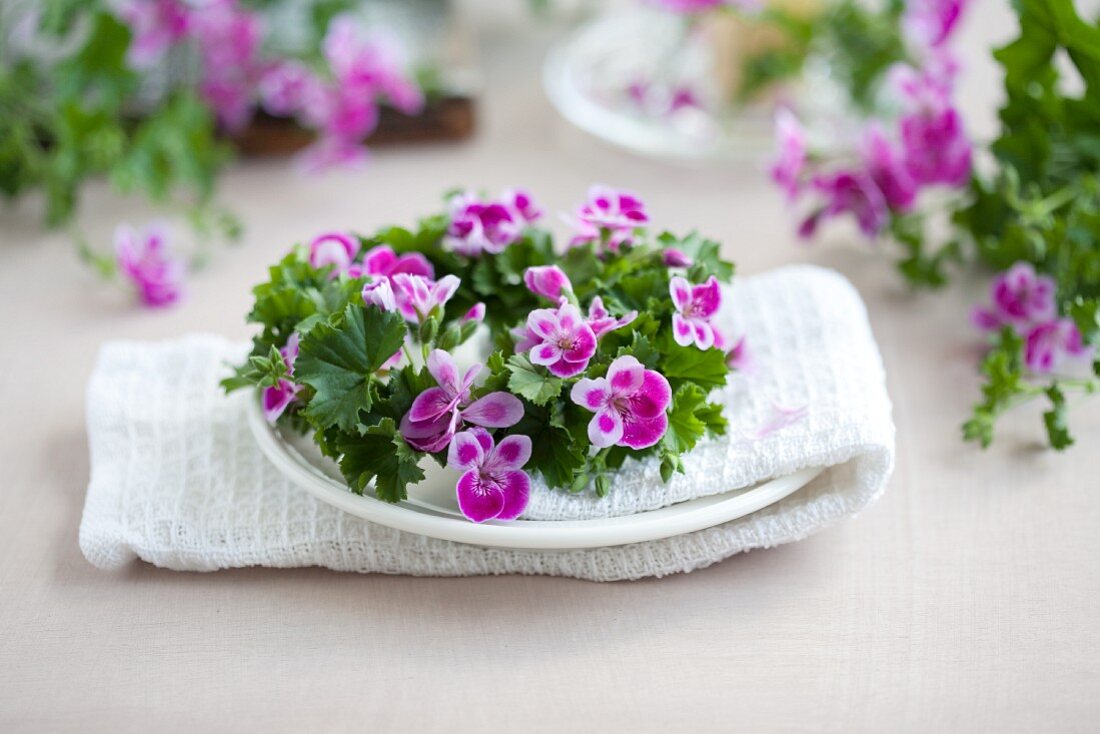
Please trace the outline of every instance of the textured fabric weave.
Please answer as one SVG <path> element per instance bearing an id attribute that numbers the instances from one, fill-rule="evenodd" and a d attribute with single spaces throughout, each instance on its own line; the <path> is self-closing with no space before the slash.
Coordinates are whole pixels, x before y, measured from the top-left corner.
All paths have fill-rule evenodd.
<path id="1" fill-rule="evenodd" d="M 609 496 L 572 495 L 535 486 L 527 519 L 577 519 L 628 514 L 753 484 L 809 466 L 831 467 L 809 485 L 779 503 L 724 525 L 672 538 L 618 547 L 567 551 L 535 551 L 490 549 L 420 537 L 367 522 L 325 505 L 280 476 L 255 444 L 246 421 L 249 395 L 224 396 L 217 384 L 228 363 L 241 359 L 248 347 L 206 334 L 160 343 L 114 342 L 104 346 L 88 388 L 88 422 L 92 473 L 80 533 L 80 546 L 91 564 L 113 569 L 139 558 L 169 569 L 205 571 L 255 565 L 290 567 L 317 565 L 339 570 L 413 575 L 548 574 L 596 580 L 632 579 L 691 571 L 748 549 L 769 547 L 799 539 L 871 504 L 882 491 L 893 465 L 894 433 L 881 363 L 861 301 L 848 282 L 833 272 L 799 265 L 739 280 L 729 293 L 720 319 L 730 334 L 747 334 L 753 364 L 714 396 L 722 401 L 731 426 L 727 437 L 702 444 L 685 459 L 686 473 L 662 484 L 655 461 L 630 462 L 617 473 Z"/>

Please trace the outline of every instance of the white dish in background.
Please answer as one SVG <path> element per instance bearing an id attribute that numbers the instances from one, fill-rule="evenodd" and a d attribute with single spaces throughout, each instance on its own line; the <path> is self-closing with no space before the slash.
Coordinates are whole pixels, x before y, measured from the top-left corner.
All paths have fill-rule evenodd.
<path id="1" fill-rule="evenodd" d="M 358 517 L 402 531 L 444 540 L 491 547 L 554 550 L 602 547 L 657 540 L 703 529 L 746 516 L 785 498 L 806 485 L 824 470 L 819 467 L 810 468 L 751 487 L 691 500 L 660 509 L 627 516 L 576 521 L 527 521 L 472 523 L 458 511 L 454 488 L 457 474 L 428 459 L 425 464 L 426 479 L 408 489 L 409 499 L 392 505 L 369 494 L 358 495 L 350 491 L 335 464 L 321 455 L 309 437 L 286 436 L 264 418 L 258 394 L 250 403 L 249 425 L 262 451 L 284 476 L 322 501 Z"/>

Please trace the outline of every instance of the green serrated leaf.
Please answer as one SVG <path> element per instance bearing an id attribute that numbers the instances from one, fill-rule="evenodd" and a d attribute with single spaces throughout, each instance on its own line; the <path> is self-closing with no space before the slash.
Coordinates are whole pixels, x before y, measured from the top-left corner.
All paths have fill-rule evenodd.
<path id="1" fill-rule="evenodd" d="M 393 503 L 407 498 L 407 486 L 424 480 L 424 471 L 418 466 L 421 456 L 407 445 L 401 437 L 393 420 L 388 418 L 368 428 L 360 436 L 344 434 L 336 441 L 336 448 L 340 453 L 339 466 L 351 488 L 361 495 L 373 479 L 375 495 L 384 501 Z"/>
<path id="2" fill-rule="evenodd" d="M 534 365 L 523 355 L 514 355 L 507 360 L 506 369 L 512 374 L 508 382 L 508 386 L 511 392 L 526 399 L 535 405 L 542 406 L 557 397 L 561 392 L 564 383 L 562 379 L 546 374 Z"/>
<path id="3" fill-rule="evenodd" d="M 349 305 L 341 316 L 327 323 L 319 323 L 302 338 L 294 375 L 298 381 L 312 387 L 316 391 L 302 413 L 316 428 L 325 428 L 335 425 L 345 431 L 351 432 L 359 422 L 359 411 L 369 411 L 372 403 L 368 384 L 374 374 L 403 344 L 407 331 L 404 321 L 399 315 L 372 308 Z"/>

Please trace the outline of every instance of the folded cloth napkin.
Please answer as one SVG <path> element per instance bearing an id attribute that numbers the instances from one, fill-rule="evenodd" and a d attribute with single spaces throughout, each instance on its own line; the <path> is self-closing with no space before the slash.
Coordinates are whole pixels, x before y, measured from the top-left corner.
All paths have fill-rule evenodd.
<path id="1" fill-rule="evenodd" d="M 628 514 L 752 484 L 814 465 L 830 467 L 802 490 L 754 514 L 715 527 L 667 539 L 616 547 L 559 551 L 491 549 L 422 537 L 367 522 L 324 504 L 280 475 L 255 444 L 246 420 L 249 394 L 224 395 L 217 384 L 231 362 L 242 359 L 248 346 L 211 335 L 193 335 L 167 342 L 114 342 L 104 345 L 89 385 L 87 403 L 92 472 L 79 536 L 86 559 L 100 568 L 116 568 L 138 558 L 169 569 L 206 571 L 256 565 L 278 567 L 323 566 L 337 570 L 416 575 L 548 574 L 596 580 L 632 579 L 695 570 L 745 550 L 795 541 L 869 505 L 880 495 L 893 466 L 894 432 L 882 366 L 862 302 L 850 284 L 836 273 L 809 266 L 795 266 L 736 281 L 719 318 L 727 334 L 746 336 L 750 364 L 717 394 L 730 423 L 728 436 L 702 444 L 685 458 L 686 473 L 662 484 L 655 461 L 629 462 L 617 473 L 608 498 L 574 495 L 535 486 L 527 519 L 577 519 Z"/>

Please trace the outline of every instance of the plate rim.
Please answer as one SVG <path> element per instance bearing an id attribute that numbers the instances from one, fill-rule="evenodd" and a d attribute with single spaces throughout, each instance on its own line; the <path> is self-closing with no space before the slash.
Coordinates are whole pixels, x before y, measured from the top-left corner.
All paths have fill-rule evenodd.
<path id="1" fill-rule="evenodd" d="M 430 509 L 405 502 L 390 504 L 369 495 L 356 495 L 344 484 L 324 474 L 284 440 L 263 414 L 260 391 L 254 391 L 248 402 L 248 421 L 253 435 L 265 456 L 283 476 L 321 501 L 362 519 L 413 534 L 475 546 L 530 550 L 570 550 L 617 546 L 664 539 L 709 528 L 752 514 L 797 492 L 822 473 L 826 467 L 808 467 L 784 476 L 765 481 L 755 486 L 697 498 L 656 509 L 623 516 L 582 520 L 524 520 L 477 523 L 437 513 Z"/>

